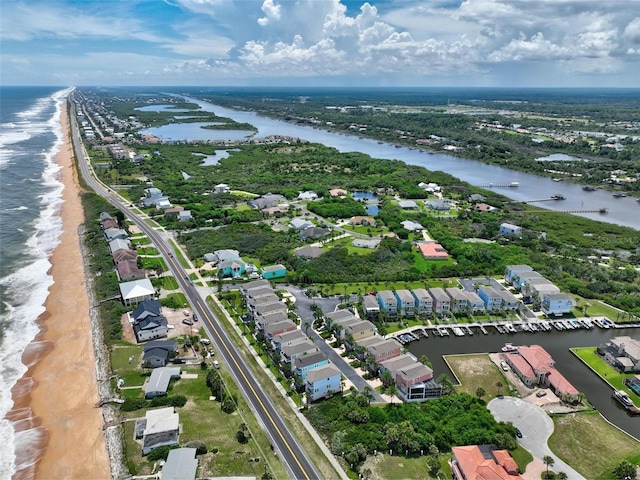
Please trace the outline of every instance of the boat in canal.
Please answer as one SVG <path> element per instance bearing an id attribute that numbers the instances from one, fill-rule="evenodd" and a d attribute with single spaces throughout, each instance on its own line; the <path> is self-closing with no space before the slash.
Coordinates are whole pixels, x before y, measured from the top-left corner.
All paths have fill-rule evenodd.
<path id="1" fill-rule="evenodd" d="M 517 347 L 514 346 L 510 343 L 505 343 L 501 350 L 504 352 L 512 352 L 517 350 Z"/>
<path id="2" fill-rule="evenodd" d="M 629 396 L 625 391 L 621 390 L 617 390 L 613 392 L 613 397 L 626 409 L 629 414 L 634 415 L 640 415 L 640 408 L 636 407 L 633 402 Z"/>

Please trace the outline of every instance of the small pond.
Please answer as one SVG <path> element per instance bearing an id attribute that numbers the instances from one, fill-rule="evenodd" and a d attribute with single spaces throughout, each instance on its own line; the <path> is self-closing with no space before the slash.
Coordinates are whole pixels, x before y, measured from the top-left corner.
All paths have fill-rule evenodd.
<path id="1" fill-rule="evenodd" d="M 583 159 L 560 153 L 556 153 L 544 157 L 540 157 L 536 158 L 536 161 L 583 161 Z"/>

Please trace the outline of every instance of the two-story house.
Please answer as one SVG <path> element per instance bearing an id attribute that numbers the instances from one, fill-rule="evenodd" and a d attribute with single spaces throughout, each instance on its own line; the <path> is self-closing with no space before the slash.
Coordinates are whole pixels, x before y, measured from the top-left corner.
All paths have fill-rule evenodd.
<path id="1" fill-rule="evenodd" d="M 395 295 L 397 302 L 397 306 L 400 316 L 413 316 L 415 307 L 415 300 L 413 296 L 409 290 L 404 289 L 396 290 Z"/>
<path id="2" fill-rule="evenodd" d="M 444 290 L 450 298 L 450 308 L 453 313 L 463 313 L 467 311 L 468 305 L 468 299 L 463 290 L 456 288 L 451 287 Z"/>
<path id="3" fill-rule="evenodd" d="M 430 315 L 433 310 L 433 299 L 426 289 L 422 288 L 418 288 L 411 291 L 414 298 L 415 306 L 416 311 L 418 315 Z"/>
<path id="4" fill-rule="evenodd" d="M 377 297 L 381 312 L 384 312 L 387 316 L 392 317 L 396 317 L 398 313 L 398 303 L 397 299 L 394 294 L 391 290 L 382 290 L 377 293 Z"/>
<path id="5" fill-rule="evenodd" d="M 433 311 L 439 314 L 445 314 L 445 315 L 451 311 L 450 304 L 451 301 L 444 288 L 434 287 L 429 289 L 428 291 L 433 301 Z"/>
<path id="6" fill-rule="evenodd" d="M 544 314 L 549 315 L 560 316 L 567 313 L 571 313 L 575 305 L 575 301 L 570 295 L 563 293 L 547 293 L 543 295 L 542 300 L 541 309 Z"/>
<path id="7" fill-rule="evenodd" d="M 304 354 L 297 357 L 293 362 L 293 372 L 296 377 L 300 379 L 301 384 L 305 383 L 307 378 L 307 372 L 314 369 L 329 364 L 328 360 L 322 351 L 316 351 L 310 353 Z"/>
<path id="8" fill-rule="evenodd" d="M 486 310 L 491 312 L 498 311 L 502 310 L 503 306 L 503 298 L 496 289 L 490 286 L 483 286 L 478 289 L 478 296 L 483 300 Z"/>
<path id="9" fill-rule="evenodd" d="M 312 402 L 321 398 L 328 397 L 337 392 L 341 391 L 341 371 L 332 364 L 328 364 L 310 370 L 307 372 L 305 385 L 305 389 L 307 401 Z"/>

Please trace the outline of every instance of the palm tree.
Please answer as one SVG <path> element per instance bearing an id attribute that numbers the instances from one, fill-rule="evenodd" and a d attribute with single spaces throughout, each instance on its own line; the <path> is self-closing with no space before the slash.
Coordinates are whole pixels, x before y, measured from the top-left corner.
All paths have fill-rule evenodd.
<path id="1" fill-rule="evenodd" d="M 451 380 L 448 375 L 443 373 L 443 374 L 439 375 L 436 381 L 439 385 L 440 384 L 443 389 L 443 393 L 446 395 L 452 393 L 454 389 L 453 384 Z"/>
<path id="2" fill-rule="evenodd" d="M 390 385 L 384 389 L 384 393 L 390 396 L 390 405 L 394 405 L 394 396 L 395 398 L 397 392 L 395 384 L 391 385 Z"/>
<path id="3" fill-rule="evenodd" d="M 554 465 L 555 461 L 551 456 L 550 456 L 547 455 L 542 458 L 543 462 L 546 466 L 546 469 L 545 478 L 549 478 L 549 467 Z"/>
<path id="4" fill-rule="evenodd" d="M 559 480 L 566 480 L 568 479 L 568 475 L 564 472 L 558 472 L 556 475 L 556 479 Z"/>
<path id="5" fill-rule="evenodd" d="M 362 391 L 362 395 L 367 399 L 369 406 L 374 399 L 375 399 L 372 388 L 368 385 L 364 387 Z"/>
<path id="6" fill-rule="evenodd" d="M 503 383 L 500 381 L 499 380 L 496 384 L 496 386 L 498 389 L 498 396 L 500 396 L 500 390 L 503 386 Z"/>
<path id="7" fill-rule="evenodd" d="M 486 392 L 484 388 L 482 387 L 478 387 L 475 392 L 476 396 L 480 399 L 484 396 L 485 396 Z"/>

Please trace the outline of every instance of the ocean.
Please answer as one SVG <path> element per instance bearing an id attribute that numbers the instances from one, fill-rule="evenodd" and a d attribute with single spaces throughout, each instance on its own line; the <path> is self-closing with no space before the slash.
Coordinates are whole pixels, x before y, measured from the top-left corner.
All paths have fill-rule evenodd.
<path id="1" fill-rule="evenodd" d="M 45 434 L 29 422 L 29 412 L 21 412 L 21 431 L 16 434 L 13 424 L 4 417 L 13 407 L 11 390 L 26 372 L 28 365 L 22 364 L 22 354 L 39 332 L 37 319 L 45 311 L 44 304 L 53 281 L 48 272 L 51 266 L 49 259 L 53 250 L 59 242 L 61 219 L 59 214 L 63 186 L 59 179 L 60 169 L 54 160 L 62 142 L 62 127 L 60 121 L 61 103 L 71 90 L 58 87 L 1 87 L 0 89 L 0 439 L 0 478 L 10 478 L 15 471 L 27 466 L 35 460 L 37 452 L 29 453 L 29 446 L 40 443 Z M 29 381 L 20 382 L 20 388 L 29 388 Z M 15 453 L 17 448 L 23 452 L 17 462 Z"/>

